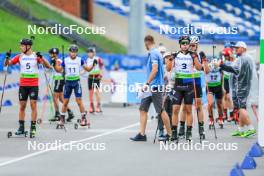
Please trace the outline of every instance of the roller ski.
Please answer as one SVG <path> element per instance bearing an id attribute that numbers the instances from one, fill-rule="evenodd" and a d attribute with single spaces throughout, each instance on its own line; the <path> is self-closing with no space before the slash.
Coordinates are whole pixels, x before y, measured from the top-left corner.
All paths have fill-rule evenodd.
<path id="1" fill-rule="evenodd" d="M 36 122 L 38 123 L 36 124 L 42 124 L 42 119 L 38 118 Z"/>
<path id="2" fill-rule="evenodd" d="M 22 127 L 21 123 L 17 131 L 14 133 L 10 131 L 7 133 L 7 137 L 9 138 L 14 137 L 27 137 L 28 133 L 29 132 L 24 130 L 24 124 Z"/>
<path id="3" fill-rule="evenodd" d="M 75 117 L 72 111 L 70 110 L 68 110 L 68 118 L 66 120 L 67 122 L 71 122 L 74 117 Z"/>
<path id="4" fill-rule="evenodd" d="M 64 129 L 66 132 L 65 123 L 65 116 L 61 115 L 60 120 L 57 125 L 56 128 L 57 129 Z"/>
<path id="5" fill-rule="evenodd" d="M 61 116 L 59 112 L 57 111 L 54 116 L 54 117 L 49 119 L 49 122 L 55 122 L 60 120 L 60 116 Z"/>
<path id="6" fill-rule="evenodd" d="M 186 141 L 189 143 L 193 142 L 192 141 L 192 127 L 187 127 L 186 134 Z"/>
<path id="7" fill-rule="evenodd" d="M 82 118 L 77 120 L 77 123 L 74 124 L 74 129 L 76 129 L 77 130 L 79 126 L 84 127 L 88 126 L 86 127 L 90 128 L 90 122 L 89 118 L 86 118 L 87 114 L 87 113 L 86 111 L 84 115 L 82 115 Z"/>
<path id="8" fill-rule="evenodd" d="M 95 111 L 94 104 L 92 103 L 90 103 L 90 106 L 89 113 L 93 114 Z"/>
<path id="9" fill-rule="evenodd" d="M 200 142 L 203 140 L 205 140 L 205 135 L 204 126 L 204 122 L 199 122 L 199 132 Z"/>

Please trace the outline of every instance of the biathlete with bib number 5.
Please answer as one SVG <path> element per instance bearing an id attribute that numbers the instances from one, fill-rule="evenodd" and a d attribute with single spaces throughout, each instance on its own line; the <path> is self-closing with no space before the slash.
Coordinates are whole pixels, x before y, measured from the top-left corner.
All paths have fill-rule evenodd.
<path id="1" fill-rule="evenodd" d="M 30 98 L 31 115 L 30 138 L 35 137 L 36 133 L 37 106 L 38 95 L 39 89 L 38 85 L 39 75 L 39 69 L 38 65 L 43 64 L 47 68 L 52 68 L 46 59 L 43 58 L 39 51 L 36 53 L 32 51 L 32 47 L 33 43 L 31 39 L 25 39 L 20 40 L 20 47 L 21 53 L 12 58 L 11 60 L 7 59 L 5 61 L 5 66 L 10 65 L 20 64 L 20 75 L 19 98 L 19 102 L 20 106 L 19 113 L 19 127 L 15 135 L 24 135 L 25 131 L 24 122 L 25 124 L 25 111 L 27 103 L 28 97 Z"/>
<path id="2" fill-rule="evenodd" d="M 80 125 L 83 126 L 90 126 L 90 122 L 87 123 L 87 119 L 86 117 L 87 113 L 85 110 L 82 99 L 82 90 L 80 80 L 80 73 L 81 67 L 88 72 L 92 70 L 97 63 L 96 59 L 93 64 L 89 67 L 85 65 L 85 62 L 81 59 L 82 58 L 77 56 L 78 50 L 78 46 L 76 45 L 71 45 L 69 48 L 69 56 L 64 59 L 61 64 L 60 66 L 57 62 L 54 67 L 57 72 L 65 72 L 65 80 L 64 97 L 60 120 L 57 127 L 64 127 L 65 119 L 65 113 L 66 113 L 72 91 L 74 91 L 76 99 L 76 104 L 77 102 L 81 115 L 81 120 Z"/>

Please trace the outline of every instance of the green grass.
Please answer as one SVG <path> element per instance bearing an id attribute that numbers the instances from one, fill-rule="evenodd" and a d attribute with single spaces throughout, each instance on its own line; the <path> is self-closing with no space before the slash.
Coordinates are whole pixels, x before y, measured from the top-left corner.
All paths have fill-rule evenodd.
<path id="1" fill-rule="evenodd" d="M 66 26 L 72 25 L 77 23 L 73 21 L 64 17 L 59 13 L 51 10 L 41 5 L 37 2 L 34 0 L 11 0 L 11 2 L 20 7 L 32 13 L 31 14 L 31 15 L 40 19 L 46 19 L 53 20 L 57 22 L 61 23 Z M 101 48 L 106 52 L 111 53 L 118 53 L 125 54 L 126 50 L 125 46 L 122 45 L 109 39 L 102 35 L 88 34 L 90 35 L 84 34 L 83 33 L 82 37 L 92 42 Z M 80 26 L 79 23 L 78 26 Z"/>
<path id="2" fill-rule="evenodd" d="M 27 37 L 27 38 L 31 37 L 27 34 L 27 27 L 30 23 L 29 22 L 12 15 L 7 12 L 0 9 L 0 25 L 1 23 L 0 32 L 0 43 L 1 43 L 0 47 L 0 51 L 3 52 L 7 51 L 12 48 L 12 52 L 18 52 L 19 50 L 19 41 L 23 38 Z M 46 35 L 35 35 L 35 40 L 32 42 L 34 43 L 33 47 L 34 51 L 37 51 L 46 52 L 52 47 L 58 47 L 60 48 L 64 44 L 66 48 L 70 43 L 58 36 L 49 34 L 44 34 Z M 85 51 L 82 48 L 81 51 Z"/>

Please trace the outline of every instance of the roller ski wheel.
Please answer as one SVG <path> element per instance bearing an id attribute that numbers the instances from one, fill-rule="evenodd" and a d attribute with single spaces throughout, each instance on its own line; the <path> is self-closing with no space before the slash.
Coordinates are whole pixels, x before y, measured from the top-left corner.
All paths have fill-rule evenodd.
<path id="1" fill-rule="evenodd" d="M 77 130 L 78 128 L 78 124 L 76 122 L 74 125 L 74 129 Z"/>
<path id="2" fill-rule="evenodd" d="M 37 134 L 30 132 L 30 138 L 35 138 L 35 135 Z"/>
<path id="3" fill-rule="evenodd" d="M 37 121 L 37 124 L 42 124 L 42 119 L 37 119 L 36 123 Z"/>
<path id="4" fill-rule="evenodd" d="M 81 123 L 81 119 L 77 119 L 77 123 L 80 124 Z"/>
<path id="5" fill-rule="evenodd" d="M 12 136 L 12 132 L 9 131 L 7 134 L 7 138 L 13 137 Z"/>

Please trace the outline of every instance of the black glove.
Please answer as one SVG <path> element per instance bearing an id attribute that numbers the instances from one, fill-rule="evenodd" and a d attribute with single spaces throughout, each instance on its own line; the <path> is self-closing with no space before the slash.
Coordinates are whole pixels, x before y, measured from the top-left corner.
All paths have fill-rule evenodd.
<path id="1" fill-rule="evenodd" d="M 200 55 L 201 59 L 205 59 L 206 57 L 205 53 L 202 51 L 198 54 Z"/>
<path id="2" fill-rule="evenodd" d="M 43 57 L 41 53 L 39 52 L 36 53 L 37 57 L 42 58 Z"/>
<path id="3" fill-rule="evenodd" d="M 95 59 L 93 62 L 93 66 L 97 65 L 98 63 L 99 62 Z"/>
<path id="4" fill-rule="evenodd" d="M 11 56 L 11 50 L 7 52 L 6 53 L 6 59 L 9 59 Z"/>
<path id="5" fill-rule="evenodd" d="M 56 60 L 55 59 L 51 59 L 51 64 L 54 68 L 56 64 Z"/>

